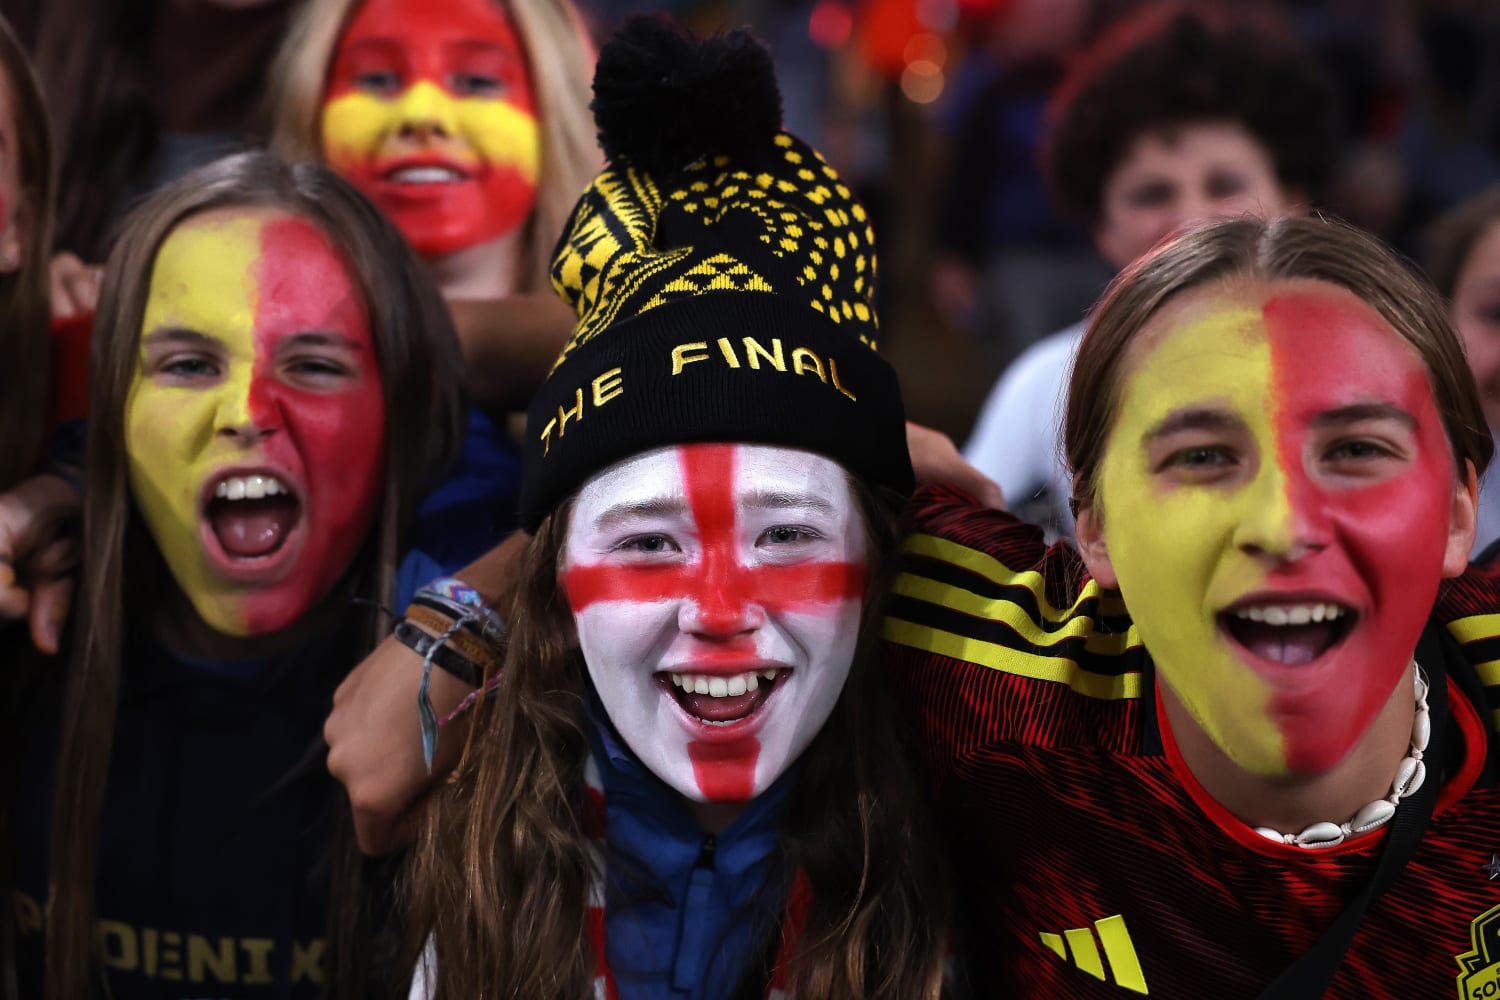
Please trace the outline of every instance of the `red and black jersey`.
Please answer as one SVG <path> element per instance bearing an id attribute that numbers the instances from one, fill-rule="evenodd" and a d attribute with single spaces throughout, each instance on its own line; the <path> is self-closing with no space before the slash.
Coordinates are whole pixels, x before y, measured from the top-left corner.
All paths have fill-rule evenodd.
<path id="1" fill-rule="evenodd" d="M 1317 852 L 1264 840 L 1211 800 L 1182 763 L 1161 713 L 1152 662 L 1117 592 L 1104 591 L 1065 544 L 1045 549 L 1040 532 L 1004 513 L 980 509 L 957 492 L 933 487 L 913 499 L 911 533 L 883 630 L 899 700 L 914 714 L 956 876 L 974 930 L 963 947 L 983 996 L 1084 998 L 1167 997 L 1253 998 L 1319 937 L 1371 874 L 1386 830 Z M 1418 851 L 1393 885 L 1368 911 L 1329 996 L 1402 1000 L 1500 997 L 1500 797 L 1492 767 L 1500 692 L 1500 565 L 1445 583 L 1416 655 L 1430 674 L 1447 676 L 1451 720 L 1428 748 L 1429 777 L 1443 780 L 1434 816 Z"/>

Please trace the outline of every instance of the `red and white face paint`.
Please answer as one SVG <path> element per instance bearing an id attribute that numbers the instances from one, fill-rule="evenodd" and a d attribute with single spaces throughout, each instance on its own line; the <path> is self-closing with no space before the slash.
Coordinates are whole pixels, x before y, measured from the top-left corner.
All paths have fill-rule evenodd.
<path id="1" fill-rule="evenodd" d="M 794 449 L 768 446 L 706 444 L 657 449 L 618 463 L 591 478 L 579 494 L 568 529 L 561 582 L 573 615 L 591 679 L 617 731 L 648 768 L 686 798 L 700 802 L 744 802 L 763 792 L 805 750 L 832 712 L 852 664 L 861 616 L 867 556 L 863 518 L 844 469 L 829 458 Z"/>

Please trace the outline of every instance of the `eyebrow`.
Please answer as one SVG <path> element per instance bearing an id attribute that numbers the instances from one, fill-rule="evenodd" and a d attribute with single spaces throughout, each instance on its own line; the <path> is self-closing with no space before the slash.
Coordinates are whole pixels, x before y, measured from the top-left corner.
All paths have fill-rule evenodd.
<path id="1" fill-rule="evenodd" d="M 823 498 L 814 495 L 774 490 L 757 490 L 744 497 L 743 505 L 752 509 L 769 510 L 807 509 L 831 516 L 834 512 L 833 505 Z"/>
<path id="2" fill-rule="evenodd" d="M 627 501 L 613 505 L 601 513 L 594 521 L 595 528 L 607 529 L 636 517 L 659 517 L 682 516 L 689 510 L 684 499 L 673 497 L 656 497 L 633 501 Z"/>
<path id="3" fill-rule="evenodd" d="M 1381 402 L 1367 402 L 1347 405 L 1320 413 L 1313 418 L 1312 423 L 1315 427 L 1341 426 L 1364 421 L 1381 420 L 1394 420 L 1414 432 L 1418 427 L 1418 421 L 1414 415 L 1394 404 Z"/>
<path id="4" fill-rule="evenodd" d="M 1179 432 L 1193 430 L 1225 431 L 1243 426 L 1243 421 L 1231 412 L 1222 409 L 1202 407 L 1194 407 L 1175 411 L 1148 429 L 1142 436 L 1142 444 L 1148 446 L 1161 437 Z"/>
<path id="5" fill-rule="evenodd" d="M 221 347 L 222 343 L 218 338 L 190 329 L 179 327 L 165 327 L 154 330 L 142 338 L 142 346 L 151 346 L 161 343 L 189 344 L 205 347 Z"/>
<path id="6" fill-rule="evenodd" d="M 287 347 L 338 347 L 354 352 L 362 352 L 366 349 L 364 344 L 343 334 L 329 331 L 306 331 L 287 335 L 278 342 L 276 349 L 279 351 Z"/>

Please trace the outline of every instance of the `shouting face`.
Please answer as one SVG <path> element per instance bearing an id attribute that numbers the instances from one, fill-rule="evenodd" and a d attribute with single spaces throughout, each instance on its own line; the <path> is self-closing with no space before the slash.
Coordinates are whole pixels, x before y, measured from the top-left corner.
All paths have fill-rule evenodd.
<path id="1" fill-rule="evenodd" d="M 495 0 L 365 0 L 340 38 L 329 79 L 321 121 L 323 152 L 330 166 L 357 186 L 391 218 L 414 248 L 425 257 L 444 255 L 498 239 L 525 223 L 535 203 L 540 147 L 533 92 L 523 51 L 508 15 Z"/>
<path id="2" fill-rule="evenodd" d="M 761 793 L 806 749 L 836 704 L 852 663 L 861 615 L 866 563 L 865 523 L 845 472 L 831 459 L 783 447 L 714 444 L 661 448 L 618 463 L 591 478 L 577 497 L 568 529 L 561 583 L 574 616 L 588 671 L 611 720 L 631 749 L 656 775 L 691 801 L 740 803 Z"/>
<path id="3" fill-rule="evenodd" d="M 335 248 L 314 224 L 276 210 L 232 209 L 202 213 L 179 224 L 162 243 L 155 260 L 141 334 L 138 364 L 126 403 L 125 436 L 133 497 L 176 582 L 208 625 L 227 636 L 273 633 L 296 622 L 333 587 L 362 545 L 379 510 L 384 459 L 384 398 L 363 299 Z"/>
<path id="4" fill-rule="evenodd" d="M 1158 313 L 1130 346 L 1117 419 L 1109 438 L 1098 487 L 1101 508 L 1080 521 L 1080 539 L 1091 568 L 1106 586 L 1118 586 L 1167 687 L 1215 744 L 1242 769 L 1265 776 L 1324 773 L 1341 761 L 1365 733 L 1406 669 L 1442 578 L 1462 571 L 1472 536 L 1472 498 L 1455 465 L 1422 360 L 1375 311 L 1341 288 L 1310 280 L 1249 287 L 1211 286 L 1187 293 Z"/>

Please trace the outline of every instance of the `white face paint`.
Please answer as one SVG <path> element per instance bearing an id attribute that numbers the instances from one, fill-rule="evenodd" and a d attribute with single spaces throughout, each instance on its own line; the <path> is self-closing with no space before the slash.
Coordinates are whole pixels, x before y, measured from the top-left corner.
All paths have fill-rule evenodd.
<path id="1" fill-rule="evenodd" d="M 571 608 L 590 676 L 617 731 L 648 768 L 685 797 L 698 802 L 742 802 L 762 793 L 804 751 L 832 712 L 850 668 L 859 630 L 866 565 L 864 520 L 843 468 L 828 458 L 785 447 L 710 444 L 660 448 L 617 463 L 591 478 L 579 493 L 568 528 L 561 581 Z"/>

